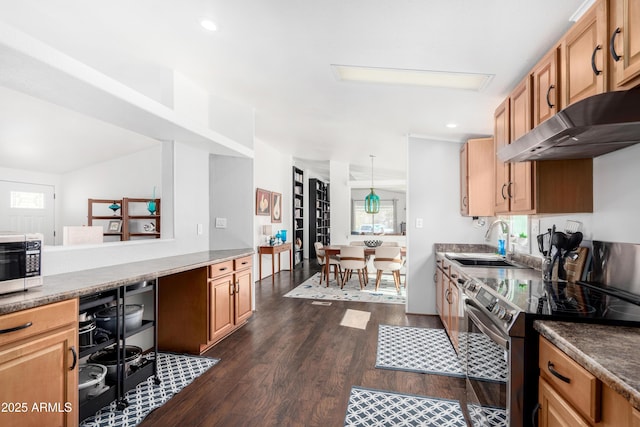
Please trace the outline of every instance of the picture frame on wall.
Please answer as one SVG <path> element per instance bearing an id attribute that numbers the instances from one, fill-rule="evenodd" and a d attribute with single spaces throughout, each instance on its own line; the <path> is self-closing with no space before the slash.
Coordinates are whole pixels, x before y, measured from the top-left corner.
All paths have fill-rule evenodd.
<path id="1" fill-rule="evenodd" d="M 282 223 L 282 193 L 271 192 L 271 222 L 276 223 Z"/>
<path id="2" fill-rule="evenodd" d="M 271 192 L 263 189 L 257 188 L 256 191 L 256 215 L 263 216 L 271 216 Z"/>
<path id="3" fill-rule="evenodd" d="M 109 233 L 120 233 L 122 228 L 122 220 L 110 220 L 108 224 L 107 231 Z"/>

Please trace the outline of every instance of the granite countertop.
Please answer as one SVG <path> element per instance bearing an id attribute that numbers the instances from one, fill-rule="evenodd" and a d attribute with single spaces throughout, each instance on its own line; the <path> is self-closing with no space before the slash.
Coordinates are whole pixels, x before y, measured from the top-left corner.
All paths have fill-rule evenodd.
<path id="1" fill-rule="evenodd" d="M 590 324 L 581 324 L 577 328 L 575 323 L 567 322 L 536 320 L 534 324 L 535 329 L 557 347 L 612 389 L 627 399 L 635 409 L 640 410 L 640 371 L 638 367 L 640 363 L 640 355 L 637 351 L 640 347 L 640 328 Z"/>
<path id="2" fill-rule="evenodd" d="M 5 295 L 0 296 L 0 315 L 59 301 L 79 297 L 109 290 L 124 285 L 152 279 L 177 273 L 244 256 L 252 255 L 255 251 L 249 248 L 241 249 L 206 251 L 134 262 L 43 277 L 43 285 L 24 292 Z"/>

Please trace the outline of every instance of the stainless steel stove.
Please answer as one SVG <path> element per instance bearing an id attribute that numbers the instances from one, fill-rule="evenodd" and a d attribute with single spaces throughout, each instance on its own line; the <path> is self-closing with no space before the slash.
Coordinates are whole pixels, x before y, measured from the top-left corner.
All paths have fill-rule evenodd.
<path id="1" fill-rule="evenodd" d="M 471 278 L 462 283 L 465 317 L 461 323 L 461 334 L 465 336 L 461 344 L 461 351 L 467 367 L 467 380 L 469 416 L 474 426 L 489 426 L 502 425 L 514 427 L 521 426 L 534 415 L 537 398 L 537 365 L 538 345 L 537 334 L 533 328 L 533 320 L 540 319 L 600 323 L 616 325 L 640 326 L 640 289 L 635 268 L 640 269 L 640 245 L 618 244 L 593 242 L 594 261 L 593 274 L 595 281 L 574 283 L 537 280 L 500 279 L 492 278 Z M 630 265 L 628 257 L 624 257 L 626 263 L 624 267 L 617 267 L 618 263 L 611 255 L 618 253 L 633 253 L 638 256 Z M 477 375 L 490 363 L 493 370 L 507 372 L 504 376 Z M 627 275 L 609 272 L 613 268 L 628 270 Z M 612 277 L 619 281 L 614 283 L 609 281 Z"/>

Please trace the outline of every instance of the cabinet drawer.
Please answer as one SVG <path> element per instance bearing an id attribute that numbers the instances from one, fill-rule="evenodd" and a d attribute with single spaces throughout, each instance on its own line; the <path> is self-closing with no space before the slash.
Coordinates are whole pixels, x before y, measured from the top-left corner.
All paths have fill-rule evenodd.
<path id="1" fill-rule="evenodd" d="M 252 264 L 252 256 L 245 256 L 247 257 L 238 258 L 234 260 L 234 269 L 237 271 L 242 270 L 248 268 L 250 268 Z"/>
<path id="2" fill-rule="evenodd" d="M 0 316 L 0 346 L 25 338 L 32 336 L 70 324 L 77 324 L 78 320 L 78 299 L 72 299 L 29 309 L 20 311 Z"/>
<path id="3" fill-rule="evenodd" d="M 220 277 L 233 272 L 233 259 L 228 261 L 222 262 L 210 265 L 209 270 L 209 278 L 213 278 Z"/>
<path id="4" fill-rule="evenodd" d="M 601 382 L 576 362 L 540 335 L 539 362 L 540 374 L 568 401 L 584 416 L 594 422 L 598 422 L 600 418 L 601 398 Z"/>

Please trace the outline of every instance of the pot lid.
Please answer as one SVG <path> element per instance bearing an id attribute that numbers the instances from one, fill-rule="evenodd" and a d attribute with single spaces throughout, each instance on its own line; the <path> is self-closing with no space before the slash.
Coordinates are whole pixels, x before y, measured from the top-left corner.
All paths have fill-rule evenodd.
<path id="1" fill-rule="evenodd" d="M 106 308 L 99 311 L 95 314 L 96 318 L 112 318 L 117 316 L 117 306 L 113 306 Z M 138 304 L 125 305 L 125 314 L 124 312 L 125 317 L 128 316 L 139 313 L 143 308 L 143 306 Z"/>
<path id="2" fill-rule="evenodd" d="M 110 346 L 104 350 L 93 354 L 89 358 L 90 362 L 102 364 L 107 365 L 113 365 L 117 364 L 116 346 Z M 130 345 L 127 345 L 125 349 L 125 362 L 129 362 L 141 356 L 143 350 L 139 347 Z"/>
<path id="3" fill-rule="evenodd" d="M 107 367 L 102 365 L 96 364 L 87 364 L 79 366 L 79 389 L 82 389 L 93 386 L 101 382 L 105 377 L 107 373 Z"/>

